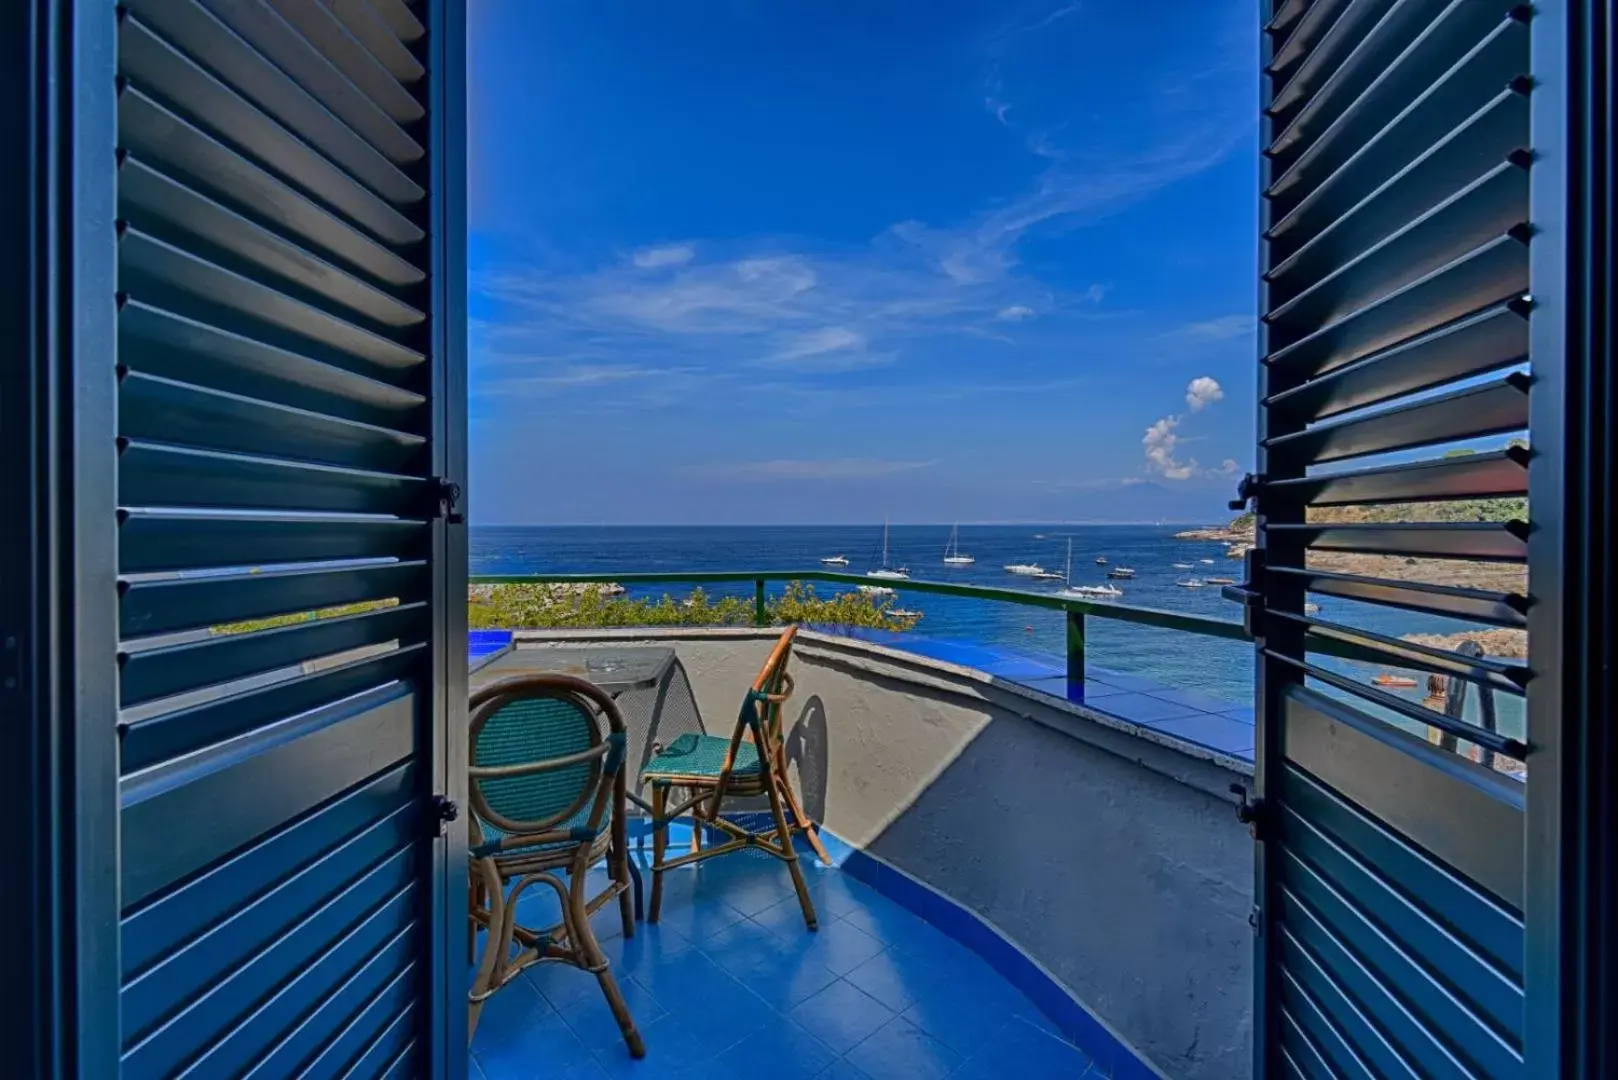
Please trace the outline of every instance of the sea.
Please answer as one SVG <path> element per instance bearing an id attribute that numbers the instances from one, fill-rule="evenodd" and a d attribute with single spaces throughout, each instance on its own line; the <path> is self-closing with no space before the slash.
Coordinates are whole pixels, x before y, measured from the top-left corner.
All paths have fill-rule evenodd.
<path id="1" fill-rule="evenodd" d="M 1175 583 L 1189 578 L 1242 577 L 1242 561 L 1226 557 L 1222 543 L 1176 538 L 1188 525 L 960 525 L 959 550 L 976 558 L 973 566 L 945 566 L 943 559 L 951 525 L 893 525 L 889 531 L 889 565 L 907 567 L 914 578 L 1055 593 L 1062 584 L 1009 575 L 1007 564 L 1034 562 L 1049 570 L 1064 571 L 1071 539 L 1073 584 L 1101 584 L 1110 568 L 1134 568 L 1134 579 L 1111 582 L 1125 591 L 1117 603 L 1239 621 L 1241 610 L 1215 586 L 1190 590 Z M 816 571 L 823 556 L 846 555 L 849 573 L 861 573 L 881 566 L 882 525 L 802 526 L 473 526 L 469 569 L 476 574 L 569 573 L 598 574 L 606 581 L 623 572 Z M 1243 705 L 1253 701 L 1254 653 L 1248 644 L 1092 617 L 1086 627 L 1087 662 Z M 891 580 L 898 592 L 898 606 L 923 613 L 916 634 L 974 644 L 1062 664 L 1066 629 L 1060 612 L 998 602 L 914 592 Z M 1470 624 L 1349 601 L 1325 600 L 1319 617 L 1395 636 L 1411 633 L 1454 633 Z M 1523 721 L 1521 702 L 1500 696 L 1500 730 L 1520 735 Z M 631 587 L 631 596 L 685 595 L 692 586 L 677 583 Z M 1364 681 L 1376 673 L 1360 665 L 1326 659 L 1322 664 Z M 710 594 L 752 596 L 752 584 L 703 585 Z M 1406 694 L 1419 700 L 1423 685 Z M 839 588 L 820 584 L 822 594 Z"/>

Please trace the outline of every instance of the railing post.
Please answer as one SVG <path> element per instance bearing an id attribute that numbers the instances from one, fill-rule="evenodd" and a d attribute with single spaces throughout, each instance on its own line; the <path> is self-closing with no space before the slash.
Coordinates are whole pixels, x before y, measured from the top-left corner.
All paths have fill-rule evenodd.
<path id="1" fill-rule="evenodd" d="M 768 618 L 766 606 L 765 580 L 761 579 L 755 579 L 755 592 L 754 621 L 756 626 L 763 627 L 768 625 Z"/>
<path id="2" fill-rule="evenodd" d="M 1066 653 L 1067 681 L 1070 688 L 1084 684 L 1085 660 L 1085 615 L 1082 609 L 1069 608 L 1066 614 Z"/>

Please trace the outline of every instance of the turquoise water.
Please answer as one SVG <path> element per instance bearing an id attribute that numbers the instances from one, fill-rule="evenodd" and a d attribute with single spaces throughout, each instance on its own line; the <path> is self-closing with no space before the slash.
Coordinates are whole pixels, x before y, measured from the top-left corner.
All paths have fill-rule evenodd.
<path id="1" fill-rule="evenodd" d="M 1242 562 L 1225 557 L 1222 543 L 1174 539 L 1186 526 L 961 526 L 960 550 L 977 558 L 971 567 L 948 567 L 942 561 L 951 528 L 946 524 L 893 526 L 890 532 L 890 564 L 907 566 L 913 577 L 1055 593 L 1061 583 L 1034 581 L 1005 573 L 1006 563 L 1034 561 L 1048 569 L 1063 570 L 1069 537 L 1073 541 L 1073 583 L 1101 583 L 1108 568 L 1127 565 L 1137 571 L 1136 579 L 1114 583 L 1125 589 L 1122 604 L 1186 612 L 1235 621 L 1241 612 L 1214 587 L 1184 590 L 1174 583 L 1189 576 L 1241 578 Z M 860 573 L 880 565 L 882 527 L 866 526 L 537 527 L 533 526 L 479 526 L 471 530 L 471 573 L 584 573 L 758 571 L 819 570 L 821 557 L 840 554 L 851 560 L 847 572 Z M 1246 644 L 1092 618 L 1087 625 L 1087 653 L 1092 663 L 1240 704 L 1252 703 L 1253 649 Z M 887 582 L 898 587 L 900 606 L 924 612 L 917 633 L 1055 659 L 1064 652 L 1065 630 L 1061 613 L 1022 606 L 904 591 L 902 583 Z M 1455 632 L 1467 623 L 1344 601 L 1326 601 L 1321 617 L 1393 635 Z M 1501 699 L 1501 730 L 1521 733 L 1521 702 Z M 654 596 L 687 591 L 677 584 L 634 588 L 631 595 Z M 710 593 L 751 596 L 751 584 L 706 587 Z M 1362 680 L 1376 672 L 1352 665 L 1333 664 Z M 1098 555 L 1108 558 L 1107 568 L 1094 563 Z"/>

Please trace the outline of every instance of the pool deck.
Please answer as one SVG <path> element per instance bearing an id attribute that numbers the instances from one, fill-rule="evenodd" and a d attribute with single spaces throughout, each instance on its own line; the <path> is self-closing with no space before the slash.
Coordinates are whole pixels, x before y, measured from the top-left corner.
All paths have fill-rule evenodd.
<path id="1" fill-rule="evenodd" d="M 646 1043 L 646 1058 L 631 1060 L 594 977 L 575 968 L 550 963 L 529 969 L 489 1000 L 471 1046 L 472 1080 L 601 1080 L 624 1077 L 646 1080 L 724 1080 L 744 1077 L 777 1080 L 991 1080 L 1010 1076 L 1072 1080 L 1107 1076 L 1087 1055 L 1058 1035 L 1056 1025 L 983 959 L 943 931 L 841 870 L 803 858 L 821 927 L 807 932 L 785 867 L 770 857 L 744 853 L 669 872 L 660 924 L 639 923 L 634 938 L 624 939 L 615 904 L 598 913 L 592 923 Z M 543 927 L 554 919 L 549 890 L 534 890 L 521 901 L 524 924 Z"/>
<path id="2" fill-rule="evenodd" d="M 1165 734 L 1244 760 L 1253 760 L 1255 727 L 1252 707 L 1214 698 L 1196 691 L 1172 688 L 1146 677 L 1089 665 L 1083 682 L 1070 684 L 1061 663 L 979 645 L 927 637 L 907 632 L 835 627 L 838 634 L 973 669 Z"/>

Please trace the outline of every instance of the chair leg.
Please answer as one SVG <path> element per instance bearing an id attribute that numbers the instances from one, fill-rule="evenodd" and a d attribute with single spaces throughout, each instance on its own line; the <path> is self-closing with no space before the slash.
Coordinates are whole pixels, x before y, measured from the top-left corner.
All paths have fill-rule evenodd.
<path id="1" fill-rule="evenodd" d="M 787 773 L 784 752 L 780 753 L 779 769 L 784 795 L 794 820 L 807 837 L 811 846 L 824 866 L 834 865 L 831 858 L 818 835 L 818 825 L 807 817 L 797 796 L 789 781 Z"/>
<path id="2" fill-rule="evenodd" d="M 582 889 L 571 889 L 564 904 L 565 919 L 569 936 L 579 956 L 584 960 L 586 968 L 595 974 L 631 1056 L 637 1059 L 645 1057 L 645 1046 L 619 986 L 611 972 L 609 964 L 593 932 Z"/>
<path id="3" fill-rule="evenodd" d="M 489 920 L 482 958 L 469 995 L 469 1019 L 468 1036 L 469 1042 L 475 1033 L 485 999 L 497 989 L 499 960 L 510 950 L 510 940 L 515 918 L 514 912 L 507 913 L 507 906 L 496 892 L 489 890 L 486 883 L 481 883 L 480 888 L 490 896 L 489 908 Z"/>
<path id="4" fill-rule="evenodd" d="M 785 815 L 774 769 L 766 773 L 766 786 L 777 830 L 779 841 L 785 853 L 785 858 L 800 904 L 807 928 L 812 931 L 818 930 L 817 916 L 792 842 L 792 832 Z"/>
<path id="5" fill-rule="evenodd" d="M 653 863 L 652 868 L 653 880 L 648 922 L 656 924 L 659 918 L 663 889 L 663 866 L 668 837 L 667 824 L 664 820 L 667 805 L 668 785 L 654 783 L 652 795 L 653 831 Z"/>
<path id="6" fill-rule="evenodd" d="M 700 852 L 702 847 L 702 835 L 703 829 L 700 803 L 693 805 L 691 814 L 692 830 L 690 841 L 690 852 L 695 853 Z M 687 788 L 686 793 L 688 798 L 695 797 L 697 793 L 694 788 Z"/>
<path id="7" fill-rule="evenodd" d="M 630 862 L 631 856 L 624 841 L 618 844 L 613 876 L 615 883 L 621 887 L 619 894 L 619 905 L 624 937 L 628 939 L 634 936 L 636 915 L 634 903 L 631 893 L 631 873 Z"/>

